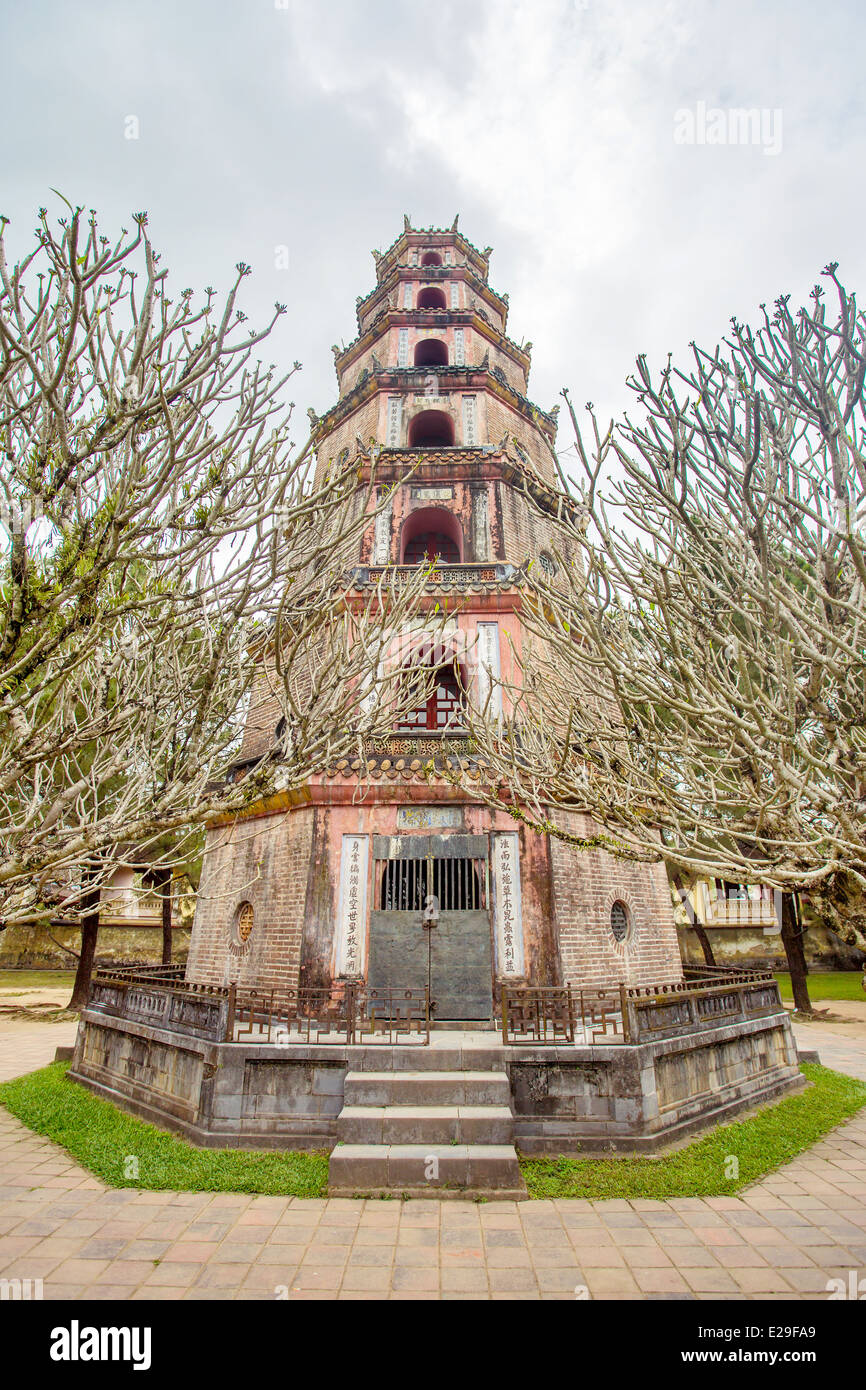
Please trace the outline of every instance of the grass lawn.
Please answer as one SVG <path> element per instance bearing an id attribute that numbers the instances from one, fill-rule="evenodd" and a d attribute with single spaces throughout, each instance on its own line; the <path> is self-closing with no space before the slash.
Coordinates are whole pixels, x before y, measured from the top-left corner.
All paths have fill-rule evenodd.
<path id="1" fill-rule="evenodd" d="M 75 971 L 33 970 L 5 970 L 0 970 L 0 991 L 7 992 L 35 989 L 53 989 L 68 988 L 71 992 L 75 977 Z"/>
<path id="2" fill-rule="evenodd" d="M 866 1083 L 817 1065 L 804 1064 L 800 1069 L 812 1084 L 807 1090 L 787 1098 L 742 1121 L 724 1125 L 677 1152 L 662 1158 L 637 1158 L 585 1159 L 545 1157 L 522 1160 L 521 1167 L 531 1197 L 616 1198 L 622 1199 L 727 1196 L 755 1182 L 817 1142 L 827 1132 L 856 1113 L 866 1102 Z M 736 1169 L 728 1160 L 737 1158 Z M 736 1176 L 725 1175 L 734 1169 Z"/>
<path id="3" fill-rule="evenodd" d="M 866 993 L 861 986 L 862 974 L 858 971 L 843 971 L 845 972 L 810 973 L 807 977 L 809 995 L 813 1003 L 836 1000 L 856 1000 L 866 1005 Z M 791 1001 L 793 997 L 791 987 L 790 975 L 786 973 L 778 973 L 775 977 L 779 983 L 782 1000 Z"/>
<path id="4" fill-rule="evenodd" d="M 327 1196 L 328 1153 L 321 1152 L 276 1153 L 198 1149 L 181 1138 L 128 1115 L 66 1078 L 67 1063 L 54 1063 L 43 1069 L 0 1086 L 0 1101 L 28 1127 L 60 1144 L 84 1167 L 111 1186 L 180 1191 L 220 1191 L 320 1197 Z M 723 1127 L 665 1158 L 529 1158 L 520 1160 L 530 1197 L 657 1198 L 730 1195 L 790 1160 L 866 1105 L 866 1084 L 814 1064 L 801 1067 L 812 1084 L 804 1093 L 790 1097 L 747 1119 Z M 738 1176 L 726 1177 L 731 1155 L 738 1159 Z M 130 1157 L 138 1160 L 138 1176 L 128 1176 Z"/>
<path id="5" fill-rule="evenodd" d="M 176 1191 L 218 1191 L 318 1197 L 327 1196 L 328 1154 L 323 1152 L 253 1153 L 247 1151 L 198 1149 L 182 1138 L 127 1114 L 65 1077 L 69 1063 L 59 1062 L 0 1086 L 0 1102 L 31 1129 L 57 1143 L 85 1168 L 111 1186 Z M 133 1167 L 128 1160 L 137 1159 L 137 1176 L 125 1176 Z"/>

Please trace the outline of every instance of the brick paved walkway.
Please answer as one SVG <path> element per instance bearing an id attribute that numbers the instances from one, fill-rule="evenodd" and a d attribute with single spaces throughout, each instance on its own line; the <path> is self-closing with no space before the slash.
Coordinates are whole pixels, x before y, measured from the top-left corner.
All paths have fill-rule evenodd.
<path id="1" fill-rule="evenodd" d="M 306 1200 L 223 1194 L 183 1194 L 107 1189 L 54 1146 L 0 1110 L 0 1277 L 43 1278 L 45 1298 L 160 1299 L 573 1299 L 581 1286 L 594 1298 L 827 1298 L 827 1280 L 866 1275 L 866 1115 L 841 1127 L 801 1157 L 736 1198 L 659 1201 L 579 1201 L 511 1202 Z M 38 1035 L 15 1040 L 20 1070 L 49 1061 L 64 1025 L 36 1024 Z M 0 1054 L 12 1072 L 5 1029 L 0 1032 Z"/>
<path id="2" fill-rule="evenodd" d="M 854 1036 L 846 1035 L 845 1028 L 833 1029 L 829 1027 L 808 1023 L 793 1026 L 799 1052 L 817 1051 L 823 1065 L 866 1081 L 866 1044 Z"/>
<path id="3" fill-rule="evenodd" d="M 0 1025 L 0 1082 L 40 1068 L 54 1060 L 56 1047 L 74 1045 L 78 1025 L 76 1020 L 54 1023 L 19 1020 L 1 1020 Z"/>

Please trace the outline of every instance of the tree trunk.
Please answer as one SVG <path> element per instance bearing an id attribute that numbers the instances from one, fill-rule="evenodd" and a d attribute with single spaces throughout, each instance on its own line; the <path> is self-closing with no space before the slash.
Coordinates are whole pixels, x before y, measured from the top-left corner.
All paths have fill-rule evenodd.
<path id="1" fill-rule="evenodd" d="M 706 964 L 710 966 L 715 966 L 716 964 L 712 947 L 705 929 L 696 919 L 692 925 L 701 946 Z"/>
<path id="2" fill-rule="evenodd" d="M 805 1013 L 812 1013 L 812 1007 L 808 991 L 807 978 L 808 969 L 804 952 L 802 932 L 798 919 L 793 895 L 785 892 L 782 896 L 781 925 L 781 935 L 791 979 L 793 998 L 796 1010 Z"/>
<path id="3" fill-rule="evenodd" d="M 98 887 L 89 892 L 84 901 L 84 907 L 81 925 L 81 947 L 71 999 L 67 1007 L 71 1009 L 83 1009 L 87 1003 L 97 943 L 101 892 Z"/>
<path id="4" fill-rule="evenodd" d="M 710 966 L 716 966 L 713 950 L 706 931 L 702 923 L 698 921 L 692 905 L 679 875 L 673 875 L 673 881 L 686 912 L 690 927 L 695 932 L 703 952 L 705 963 Z"/>
<path id="5" fill-rule="evenodd" d="M 172 912 L 171 893 L 172 873 L 171 869 L 161 869 L 154 871 L 154 883 L 161 896 L 162 950 L 162 964 L 172 964 Z"/>

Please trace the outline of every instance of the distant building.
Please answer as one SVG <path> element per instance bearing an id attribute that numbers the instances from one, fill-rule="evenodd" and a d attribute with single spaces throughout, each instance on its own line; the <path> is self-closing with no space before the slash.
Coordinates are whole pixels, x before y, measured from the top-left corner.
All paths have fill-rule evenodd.
<path id="1" fill-rule="evenodd" d="M 686 964 L 702 963 L 704 956 L 699 940 L 690 923 L 695 921 L 704 928 L 717 964 L 761 966 L 787 971 L 787 960 L 781 938 L 781 894 L 765 885 L 736 883 L 716 878 L 698 880 L 687 893 L 688 906 L 681 903 L 675 908 L 683 958 Z M 797 911 L 804 934 L 804 949 L 809 965 L 817 969 L 860 969 L 865 955 L 856 948 L 847 946 L 817 918 L 811 909 L 807 898 L 796 895 Z"/>

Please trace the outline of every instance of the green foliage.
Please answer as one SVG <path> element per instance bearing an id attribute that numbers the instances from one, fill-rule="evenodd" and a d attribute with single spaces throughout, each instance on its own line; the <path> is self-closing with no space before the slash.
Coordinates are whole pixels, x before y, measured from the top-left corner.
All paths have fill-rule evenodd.
<path id="1" fill-rule="evenodd" d="M 178 1137 L 128 1115 L 66 1078 L 67 1063 L 56 1063 L 0 1086 L 0 1102 L 27 1126 L 63 1147 L 74 1159 L 110 1186 L 175 1191 L 217 1191 L 317 1197 L 327 1195 L 328 1155 L 322 1152 L 256 1153 L 232 1150 L 202 1150 Z M 125 1166 L 130 1156 L 138 1159 L 138 1178 L 125 1178 Z"/>
<path id="2" fill-rule="evenodd" d="M 70 989 L 75 975 L 74 967 L 67 970 L 37 970 L 5 969 L 0 971 L 0 1002 L 9 997 L 11 992 L 34 989 L 50 990 L 63 988 Z"/>
<path id="3" fill-rule="evenodd" d="M 327 1195 L 327 1154 L 323 1152 L 269 1153 L 198 1149 L 181 1138 L 138 1120 L 68 1080 L 66 1063 L 55 1064 L 0 1086 L 0 1102 L 29 1127 L 60 1145 L 77 1161 L 110 1186 L 173 1191 L 219 1191 L 319 1197 Z M 866 1105 L 866 1084 L 819 1066 L 805 1064 L 801 1069 L 811 1083 L 808 1089 L 737 1123 L 723 1126 L 678 1152 L 662 1158 L 524 1158 L 520 1163 L 531 1198 L 634 1199 L 732 1195 L 798 1155 Z M 129 1156 L 138 1158 L 139 1176 L 134 1180 L 123 1175 Z M 740 1169 L 736 1179 L 725 1178 L 729 1157 L 737 1157 Z"/>

